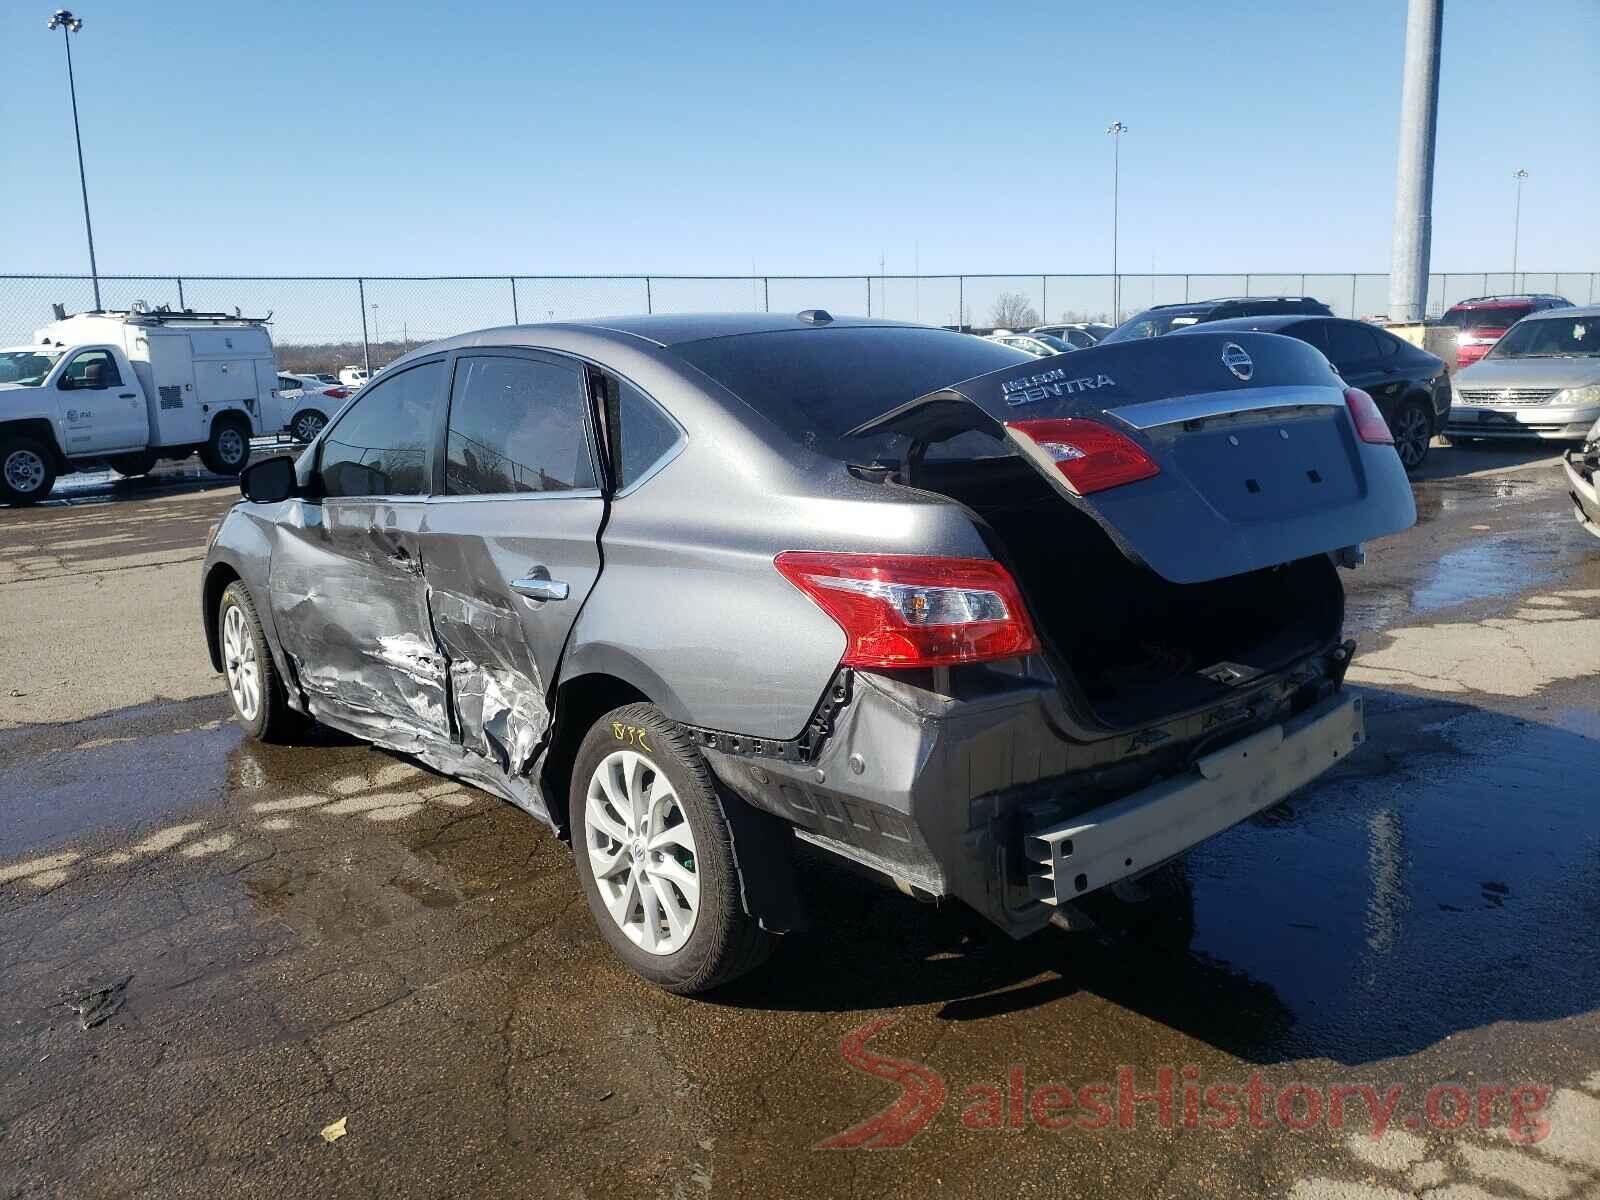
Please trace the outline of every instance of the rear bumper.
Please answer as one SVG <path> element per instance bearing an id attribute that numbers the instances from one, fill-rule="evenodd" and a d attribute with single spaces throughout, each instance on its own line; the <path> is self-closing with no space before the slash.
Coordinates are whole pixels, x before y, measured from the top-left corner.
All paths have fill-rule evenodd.
<path id="1" fill-rule="evenodd" d="M 1088 740 L 1061 708 L 1054 684 L 1025 675 L 972 688 L 937 691 L 886 676 L 856 674 L 848 701 L 837 711 L 832 732 L 810 762 L 791 762 L 702 744 L 703 752 L 719 780 L 754 807 L 789 822 L 798 839 L 863 866 L 915 895 L 958 898 L 1015 937 L 1025 936 L 1047 925 L 1055 909 L 1036 894 L 1030 876 L 1039 869 L 1024 856 L 1026 834 L 1142 796 L 1153 780 L 1187 773 L 1197 751 L 1233 746 L 1281 726 L 1287 728 L 1338 692 L 1349 651 L 1339 646 L 1266 681 L 1239 690 L 1229 702 L 1138 729 Z M 1176 853 L 1213 831 L 1179 835 Z"/>
<path id="2" fill-rule="evenodd" d="M 1028 878 L 1033 895 L 1050 906 L 1065 903 L 1161 864 L 1270 806 L 1317 777 L 1352 752 L 1365 736 L 1360 698 L 1339 693 L 1295 717 L 1200 758 L 1191 772 L 1160 782 L 1114 802 L 1028 834 L 1023 845 L 1026 856 L 1041 867 Z"/>
<path id="3" fill-rule="evenodd" d="M 1600 538 L 1600 493 L 1595 482 L 1596 475 L 1593 468 L 1588 466 L 1578 451 L 1569 451 L 1564 460 L 1563 467 L 1567 477 L 1570 495 L 1574 503 L 1576 520 L 1590 533 Z"/>

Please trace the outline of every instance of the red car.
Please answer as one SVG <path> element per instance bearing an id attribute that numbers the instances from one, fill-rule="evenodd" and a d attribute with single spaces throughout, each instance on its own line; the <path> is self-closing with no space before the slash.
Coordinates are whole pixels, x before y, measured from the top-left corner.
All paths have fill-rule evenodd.
<path id="1" fill-rule="evenodd" d="M 1458 302 L 1445 312 L 1442 323 L 1458 328 L 1456 366 L 1462 368 L 1478 361 L 1513 324 L 1533 312 L 1551 308 L 1570 307 L 1572 302 L 1554 294 L 1519 294 L 1477 297 Z"/>

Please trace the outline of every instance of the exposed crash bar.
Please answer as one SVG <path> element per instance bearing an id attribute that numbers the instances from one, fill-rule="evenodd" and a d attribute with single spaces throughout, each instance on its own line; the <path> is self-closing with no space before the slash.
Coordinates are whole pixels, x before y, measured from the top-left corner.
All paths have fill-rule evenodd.
<path id="1" fill-rule="evenodd" d="M 1359 697 L 1337 694 L 1290 721 L 1269 728 L 1199 759 L 1193 771 L 1157 784 L 1062 823 L 1031 833 L 1025 840 L 1026 855 L 1046 868 L 1030 875 L 1030 889 L 1037 898 L 1049 904 L 1060 904 L 1155 866 L 1281 800 L 1353 751 L 1363 738 L 1364 726 Z"/>

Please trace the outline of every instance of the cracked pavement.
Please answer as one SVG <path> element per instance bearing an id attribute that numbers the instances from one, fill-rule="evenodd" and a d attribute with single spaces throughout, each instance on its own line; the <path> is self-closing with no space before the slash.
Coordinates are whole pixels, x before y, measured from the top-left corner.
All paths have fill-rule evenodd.
<path id="1" fill-rule="evenodd" d="M 1188 856 L 1165 895 L 1099 932 L 1010 942 L 958 908 L 923 906 L 818 863 L 807 866 L 816 929 L 787 938 L 767 968 L 705 1000 L 655 992 L 615 963 L 589 921 L 565 846 L 508 804 L 332 733 L 289 748 L 243 741 L 204 655 L 195 593 L 206 528 L 237 494 L 197 477 L 136 488 L 84 486 L 63 504 L 0 514 L 0 1048 L 0 1196 L 944 1196 L 1004 1185 L 1013 1195 L 1272 1195 L 1304 1200 L 1553 1198 L 1600 1196 L 1600 542 L 1578 530 L 1548 453 L 1438 450 L 1417 485 L 1419 527 L 1368 548 L 1368 565 L 1345 576 L 1370 738 L 1337 772 Z M 1402 1089 L 1387 1129 L 1352 1099 L 1341 1127 L 1186 1127 L 1181 1093 L 1172 1122 L 1141 1100 L 1130 1125 L 1046 1127 L 1040 1087 L 1080 1091 L 1130 1070 L 1144 1093 L 1166 1066 L 1179 1082 Z M 905 1065 L 939 1095 L 925 1124 L 893 1148 L 816 1148 L 895 1102 Z M 1446 1128 L 1424 1106 L 1434 1085 L 1490 1092 L 1491 1121 Z M 1506 1090 L 1546 1088 L 1540 1137 L 1516 1136 Z M 71 1004 L 126 977 L 121 1008 L 88 1030 Z M 858 1062 L 841 1056 L 847 1034 L 887 1017 Z M 348 1135 L 329 1143 L 318 1132 L 343 1117 Z M 983 1122 L 992 1092 L 1001 1126 Z"/>

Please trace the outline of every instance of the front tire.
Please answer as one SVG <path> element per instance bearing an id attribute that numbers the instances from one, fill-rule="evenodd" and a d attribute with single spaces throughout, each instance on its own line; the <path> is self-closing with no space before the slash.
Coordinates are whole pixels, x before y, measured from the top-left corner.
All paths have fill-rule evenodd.
<path id="1" fill-rule="evenodd" d="M 297 713 L 288 708 L 285 689 L 270 653 L 265 633 L 248 591 L 242 582 L 235 580 L 223 591 L 218 608 L 218 639 L 229 697 L 237 719 L 251 737 L 263 742 L 288 741 L 301 726 Z"/>
<path id="2" fill-rule="evenodd" d="M 209 440 L 200 452 L 200 458 L 209 471 L 221 475 L 238 476 L 250 459 L 249 428 L 243 421 L 236 417 L 221 417 L 214 422 Z"/>
<path id="3" fill-rule="evenodd" d="M 632 704 L 603 715 L 584 738 L 573 765 L 569 810 L 577 872 L 593 918 L 610 947 L 635 973 L 671 992 L 688 995 L 706 991 L 755 969 L 768 955 L 776 941 L 743 909 L 729 823 L 705 760 L 691 742 L 651 704 Z"/>
<path id="4" fill-rule="evenodd" d="M 1412 472 L 1420 468 L 1427 456 L 1433 432 L 1432 423 L 1427 406 L 1421 400 L 1413 398 L 1403 401 L 1395 412 L 1394 426 L 1392 430 L 1396 449 L 1407 472 Z"/>
<path id="5" fill-rule="evenodd" d="M 54 455 L 49 447 L 34 438 L 16 436 L 0 440 L 0 499 L 19 506 L 34 504 L 48 496 L 57 475 Z"/>
<path id="6" fill-rule="evenodd" d="M 153 452 L 144 452 L 117 456 L 109 459 L 107 464 L 114 470 L 126 477 L 142 476 L 150 472 L 156 465 L 159 457 Z"/>

